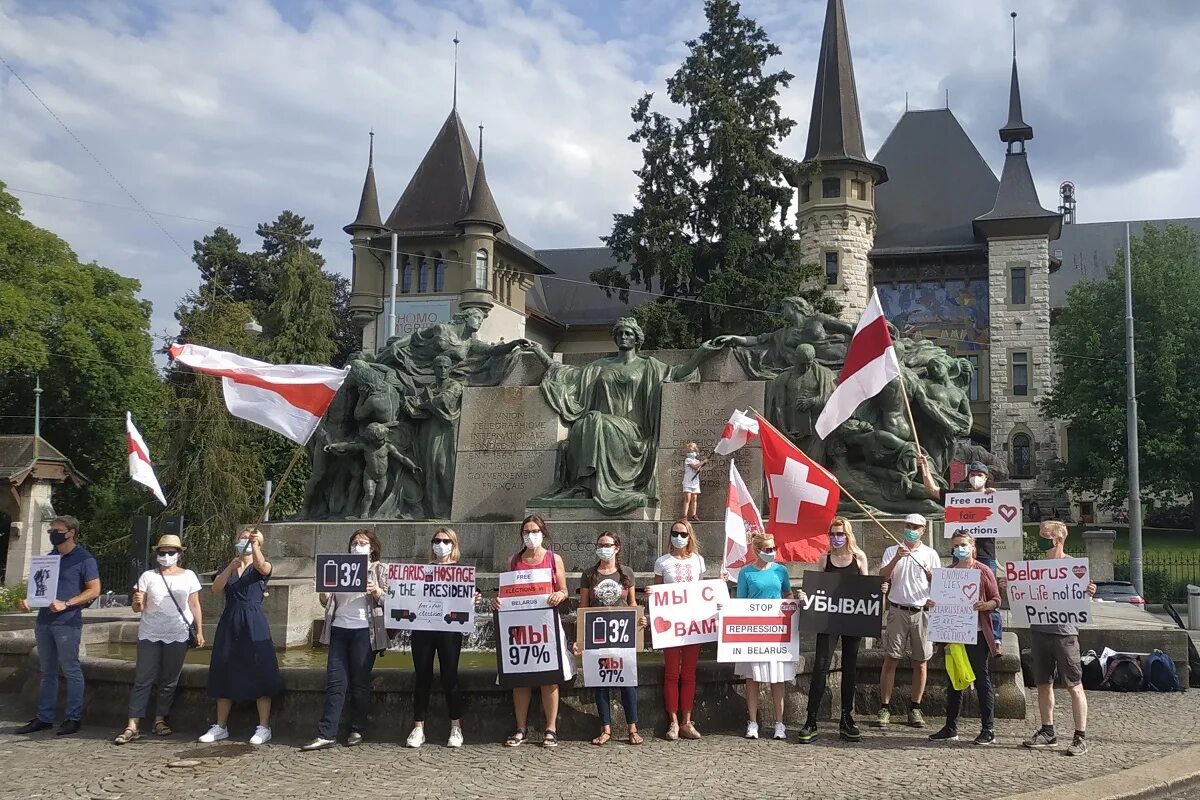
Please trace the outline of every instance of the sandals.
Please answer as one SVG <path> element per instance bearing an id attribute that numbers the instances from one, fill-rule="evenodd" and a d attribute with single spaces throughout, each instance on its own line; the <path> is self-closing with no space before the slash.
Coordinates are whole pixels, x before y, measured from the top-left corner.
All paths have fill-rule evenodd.
<path id="1" fill-rule="evenodd" d="M 153 732 L 155 735 L 165 737 L 170 736 L 174 733 L 165 720 L 156 720 L 153 727 Z"/>
<path id="2" fill-rule="evenodd" d="M 601 732 L 599 736 L 590 741 L 593 745 L 602 746 L 608 743 L 612 737 L 610 732 Z"/>
<path id="3" fill-rule="evenodd" d="M 113 741 L 117 745 L 123 745 L 141 738 L 140 732 L 135 728 L 126 727 Z"/>
<path id="4" fill-rule="evenodd" d="M 637 731 L 631 731 L 627 740 L 628 744 L 634 746 L 643 744 L 643 739 Z"/>
<path id="5" fill-rule="evenodd" d="M 558 739 L 555 730 L 546 730 L 544 734 L 542 745 L 545 748 L 554 748 L 558 746 Z"/>
<path id="6" fill-rule="evenodd" d="M 505 746 L 512 747 L 520 746 L 526 740 L 526 729 L 516 729 L 505 741 Z"/>

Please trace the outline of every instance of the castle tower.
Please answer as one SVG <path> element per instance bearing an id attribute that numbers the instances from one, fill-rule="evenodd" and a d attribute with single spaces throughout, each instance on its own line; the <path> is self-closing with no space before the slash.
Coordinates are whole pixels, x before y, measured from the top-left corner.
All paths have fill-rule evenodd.
<path id="1" fill-rule="evenodd" d="M 384 259 L 387 255 L 371 249 L 371 238 L 385 232 L 381 218 L 373 166 L 373 133 L 371 131 L 368 164 L 356 219 L 342 229 L 351 236 L 352 258 L 352 290 L 349 300 L 349 308 L 353 319 L 363 330 L 363 349 L 369 352 L 374 350 L 377 334 L 376 323 L 383 308 L 384 286 Z"/>
<path id="2" fill-rule="evenodd" d="M 1010 90 L 1008 121 L 998 134 L 1006 146 L 1005 162 L 993 209 L 973 221 L 977 235 L 986 240 L 988 252 L 990 332 L 991 450 L 1008 461 L 1011 475 L 1027 488 L 1045 485 L 1046 467 L 1060 452 L 1054 424 L 1040 415 L 1037 405 L 1051 388 L 1053 378 L 1050 342 L 1050 272 L 1053 267 L 1049 244 L 1061 234 L 1062 216 L 1041 207 L 1027 161 L 1026 142 L 1033 138 L 1033 128 L 1023 120 L 1015 49 L 1014 45 Z"/>
<path id="3" fill-rule="evenodd" d="M 817 263 L 822 269 L 828 295 L 843 306 L 841 317 L 851 322 L 858 319 L 870 295 L 872 280 L 869 256 L 875 233 L 874 188 L 888 179 L 885 168 L 866 157 L 843 0 L 828 0 L 815 84 L 804 166 L 798 177 L 788 177 L 798 191 L 797 229 L 804 263 Z"/>

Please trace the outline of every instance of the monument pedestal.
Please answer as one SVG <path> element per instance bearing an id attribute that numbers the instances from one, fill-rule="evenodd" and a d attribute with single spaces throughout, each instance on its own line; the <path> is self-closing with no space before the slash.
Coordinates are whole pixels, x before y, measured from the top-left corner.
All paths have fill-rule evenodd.
<path id="1" fill-rule="evenodd" d="M 592 521 L 601 526 L 610 520 L 635 521 L 656 521 L 660 519 L 659 506 L 657 502 L 650 502 L 620 514 L 602 516 L 593 501 L 589 499 L 557 499 L 537 498 L 530 501 L 525 510 L 525 515 L 535 514 L 547 520 L 566 521 Z"/>

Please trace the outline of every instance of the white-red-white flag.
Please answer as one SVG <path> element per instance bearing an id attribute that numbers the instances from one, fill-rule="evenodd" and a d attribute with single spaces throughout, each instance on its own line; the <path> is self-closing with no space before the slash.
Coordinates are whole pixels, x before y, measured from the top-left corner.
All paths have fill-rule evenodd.
<path id="1" fill-rule="evenodd" d="M 714 452 L 723 456 L 728 455 L 738 450 L 745 445 L 758 434 L 759 426 L 758 420 L 747 415 L 743 412 L 735 409 L 732 414 L 714 448 Z"/>
<path id="2" fill-rule="evenodd" d="M 756 533 L 766 531 L 760 513 L 737 468 L 735 462 L 731 461 L 730 468 L 725 521 L 725 546 L 722 576 L 731 581 L 737 581 L 740 568 L 754 561 L 749 546 L 750 537 Z"/>
<path id="3" fill-rule="evenodd" d="M 829 473 L 768 424 L 762 424 L 760 431 L 764 473 L 768 483 L 769 507 L 767 530 L 775 539 L 778 560 L 814 563 L 828 548 L 828 528 L 837 511 L 840 498 L 840 487 Z"/>
<path id="4" fill-rule="evenodd" d="M 131 479 L 149 488 L 157 499 L 166 507 L 167 502 L 153 468 L 149 450 L 143 438 L 133 422 L 131 413 L 127 411 L 126 418 L 128 462 Z"/>
<path id="5" fill-rule="evenodd" d="M 193 344 L 174 344 L 168 349 L 174 360 L 198 371 L 221 377 L 226 405 L 231 414 L 266 427 L 301 445 L 306 444 L 347 376 L 350 368 L 306 365 L 275 365 Z"/>
<path id="6" fill-rule="evenodd" d="M 827 438 L 830 433 L 851 417 L 862 402 L 876 395 L 892 380 L 902 375 L 899 363 L 876 290 L 873 290 L 871 298 L 861 316 L 850 344 L 837 386 L 826 403 L 814 426 L 816 432 L 821 439 Z"/>

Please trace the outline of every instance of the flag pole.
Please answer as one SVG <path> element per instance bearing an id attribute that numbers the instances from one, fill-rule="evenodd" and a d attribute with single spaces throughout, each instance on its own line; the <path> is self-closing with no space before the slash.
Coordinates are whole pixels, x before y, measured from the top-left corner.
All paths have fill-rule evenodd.
<path id="1" fill-rule="evenodd" d="M 922 452 L 922 448 L 919 439 L 917 427 L 912 412 L 909 398 L 904 381 L 903 370 L 897 378 L 900 382 L 899 389 L 904 401 L 905 410 L 912 432 L 914 443 L 919 456 Z"/>
<path id="2" fill-rule="evenodd" d="M 269 496 L 266 501 L 259 523 L 261 525 L 267 521 L 273 501 L 275 500 L 290 474 L 301 456 L 306 450 L 302 447 L 297 445 L 294 454 L 277 483 L 274 486 Z"/>

